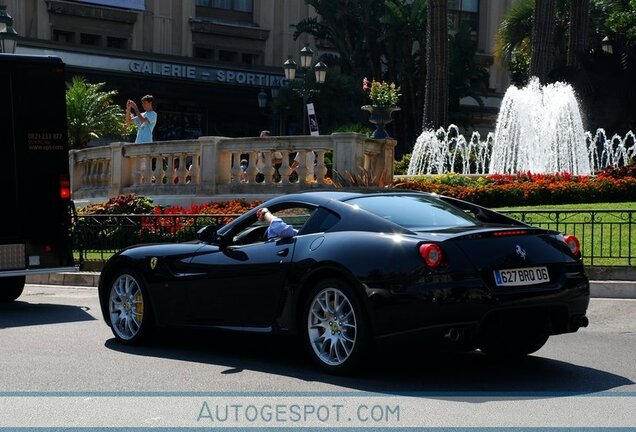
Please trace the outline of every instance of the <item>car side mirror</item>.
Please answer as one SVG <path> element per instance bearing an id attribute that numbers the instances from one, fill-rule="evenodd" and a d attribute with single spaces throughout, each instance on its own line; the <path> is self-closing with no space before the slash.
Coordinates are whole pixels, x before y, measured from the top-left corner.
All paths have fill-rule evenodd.
<path id="1" fill-rule="evenodd" d="M 228 243 L 225 237 L 218 234 L 216 228 L 217 227 L 213 225 L 209 225 L 202 228 L 197 231 L 196 235 L 197 239 L 203 242 L 221 245 Z"/>

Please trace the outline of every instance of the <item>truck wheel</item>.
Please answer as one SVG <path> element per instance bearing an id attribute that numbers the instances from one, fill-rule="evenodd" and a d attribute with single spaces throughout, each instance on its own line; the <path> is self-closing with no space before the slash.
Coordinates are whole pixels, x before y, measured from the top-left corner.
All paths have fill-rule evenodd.
<path id="1" fill-rule="evenodd" d="M 16 300 L 22 293 L 24 289 L 25 283 L 25 276 L 19 276 L 15 277 L 10 277 L 0 278 L 0 302 L 8 302 Z"/>

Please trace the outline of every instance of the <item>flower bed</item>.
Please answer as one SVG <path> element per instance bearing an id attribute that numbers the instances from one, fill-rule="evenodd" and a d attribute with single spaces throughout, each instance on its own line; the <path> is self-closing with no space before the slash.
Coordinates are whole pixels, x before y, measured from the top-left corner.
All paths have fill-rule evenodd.
<path id="1" fill-rule="evenodd" d="M 463 176 L 458 174 L 448 174 L 433 176 L 421 176 L 408 181 L 393 182 L 391 187 L 432 192 L 465 200 L 488 207 L 555 204 L 606 202 L 614 202 L 636 200 L 636 178 L 629 176 L 620 177 L 613 172 L 603 172 L 596 176 L 576 176 L 566 173 L 550 175 L 542 174 L 521 173 L 514 175 L 490 175 L 476 178 Z"/>

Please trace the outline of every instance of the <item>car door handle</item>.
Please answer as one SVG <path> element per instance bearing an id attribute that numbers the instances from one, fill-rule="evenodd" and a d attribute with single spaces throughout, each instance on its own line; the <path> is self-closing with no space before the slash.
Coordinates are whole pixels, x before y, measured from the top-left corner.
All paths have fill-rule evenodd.
<path id="1" fill-rule="evenodd" d="M 289 249 L 287 248 L 281 250 L 276 253 L 279 256 L 284 257 L 288 255 Z"/>

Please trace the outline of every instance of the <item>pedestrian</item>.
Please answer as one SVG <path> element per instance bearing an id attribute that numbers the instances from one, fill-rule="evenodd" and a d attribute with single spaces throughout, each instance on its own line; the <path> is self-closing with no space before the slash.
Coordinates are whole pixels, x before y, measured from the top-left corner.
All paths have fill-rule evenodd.
<path id="1" fill-rule="evenodd" d="M 306 175 L 305 177 L 307 182 L 311 182 L 311 181 L 315 180 L 314 170 L 316 158 L 315 152 L 310 150 L 305 152 L 306 160 Z M 301 152 L 297 152 L 295 156 L 291 166 L 292 172 L 296 171 L 300 164 L 300 156 Z"/>
<path id="2" fill-rule="evenodd" d="M 240 164 L 240 171 L 241 169 L 240 177 L 240 181 L 244 183 L 248 181 L 248 176 L 247 171 L 248 167 L 248 163 L 247 159 L 243 158 L 245 159 L 241 159 Z"/>
<path id="3" fill-rule="evenodd" d="M 282 153 L 279 151 L 272 151 L 271 154 L 271 164 L 275 171 L 273 177 L 273 182 L 279 182 L 281 178 L 280 174 L 279 169 L 282 163 Z M 262 171 L 265 166 L 265 156 L 263 152 L 260 152 L 256 166 L 260 175 L 259 174 L 256 181 L 261 182 L 264 178 Z M 271 137 L 271 132 L 268 130 L 262 130 L 259 135 L 260 138 L 264 138 Z"/>
<path id="4" fill-rule="evenodd" d="M 126 124 L 134 123 L 137 128 L 135 143 L 148 143 L 153 141 L 153 131 L 157 121 L 157 115 L 154 109 L 154 97 L 151 95 L 146 95 L 141 98 L 141 102 L 144 112 L 140 112 L 135 101 L 128 99 L 126 106 Z"/>

